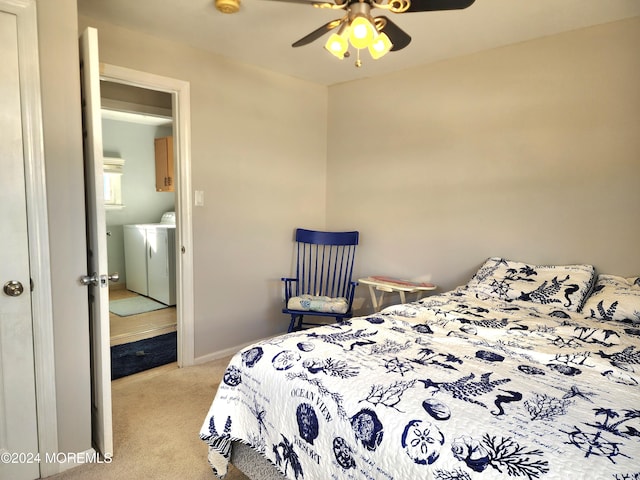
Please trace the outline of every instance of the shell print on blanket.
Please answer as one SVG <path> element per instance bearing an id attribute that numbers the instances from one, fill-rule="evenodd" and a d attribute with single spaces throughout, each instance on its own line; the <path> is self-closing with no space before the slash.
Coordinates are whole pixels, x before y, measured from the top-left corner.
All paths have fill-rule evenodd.
<path id="1" fill-rule="evenodd" d="M 225 473 L 232 440 L 250 444 L 290 480 L 413 480 L 417 479 L 516 480 L 583 478 L 587 479 L 640 479 L 640 337 L 627 334 L 628 324 L 594 320 L 556 303 L 544 304 L 525 300 L 488 298 L 466 287 L 413 303 L 388 308 L 379 313 L 338 324 L 284 335 L 247 347 L 232 358 L 199 435 L 209 444 L 209 460 L 218 476 Z"/>

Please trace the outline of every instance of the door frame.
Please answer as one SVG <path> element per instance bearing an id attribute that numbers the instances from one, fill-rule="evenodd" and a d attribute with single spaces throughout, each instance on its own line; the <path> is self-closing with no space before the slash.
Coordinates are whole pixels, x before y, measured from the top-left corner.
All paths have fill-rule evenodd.
<path id="1" fill-rule="evenodd" d="M 20 60 L 20 82 L 26 197 L 30 268 L 30 275 L 33 283 L 32 306 L 35 380 L 39 452 L 58 452 L 58 437 L 52 295 L 51 288 L 50 245 L 49 241 L 42 110 L 41 101 L 36 0 L 0 0 L 0 9 L 15 14 L 18 26 L 18 44 Z M 58 466 L 53 463 L 40 462 L 40 477 L 50 476 L 58 472 Z"/>
<path id="2" fill-rule="evenodd" d="M 194 365 L 194 302 L 193 279 L 192 224 L 191 185 L 190 125 L 190 86 L 189 82 L 100 62 L 100 80 L 169 93 L 172 98 L 173 131 L 175 150 L 176 184 L 177 188 L 176 197 L 176 263 L 177 331 L 177 362 L 179 367 Z"/>

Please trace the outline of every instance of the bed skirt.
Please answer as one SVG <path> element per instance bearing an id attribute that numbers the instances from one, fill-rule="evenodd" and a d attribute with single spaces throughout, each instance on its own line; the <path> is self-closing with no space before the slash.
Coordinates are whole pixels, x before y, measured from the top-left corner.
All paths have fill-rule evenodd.
<path id="1" fill-rule="evenodd" d="M 249 446 L 241 442 L 232 442 L 231 463 L 248 477 L 253 480 L 282 480 L 286 479 L 268 460 Z"/>

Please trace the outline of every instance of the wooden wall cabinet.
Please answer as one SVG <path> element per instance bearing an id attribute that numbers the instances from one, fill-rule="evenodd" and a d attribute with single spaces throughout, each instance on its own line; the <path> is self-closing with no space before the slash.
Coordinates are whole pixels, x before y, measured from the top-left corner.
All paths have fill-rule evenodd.
<path id="1" fill-rule="evenodd" d="M 174 162 L 173 137 L 169 136 L 170 137 L 155 138 L 155 160 L 156 182 L 156 191 L 161 192 L 174 192 L 175 189 Z"/>

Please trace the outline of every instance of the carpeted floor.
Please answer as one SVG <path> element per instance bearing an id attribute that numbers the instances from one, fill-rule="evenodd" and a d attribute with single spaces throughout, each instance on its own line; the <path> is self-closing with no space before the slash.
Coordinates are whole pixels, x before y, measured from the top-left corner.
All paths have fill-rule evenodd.
<path id="1" fill-rule="evenodd" d="M 114 441 L 114 457 L 110 464 L 88 464 L 79 466 L 48 478 L 52 480 L 114 480 L 143 479 L 166 480 L 216 480 L 207 462 L 207 445 L 199 439 L 199 432 L 229 358 L 203 364 L 179 369 L 173 364 L 117 380 L 112 383 Z M 249 480 L 232 466 L 225 480 Z"/>

